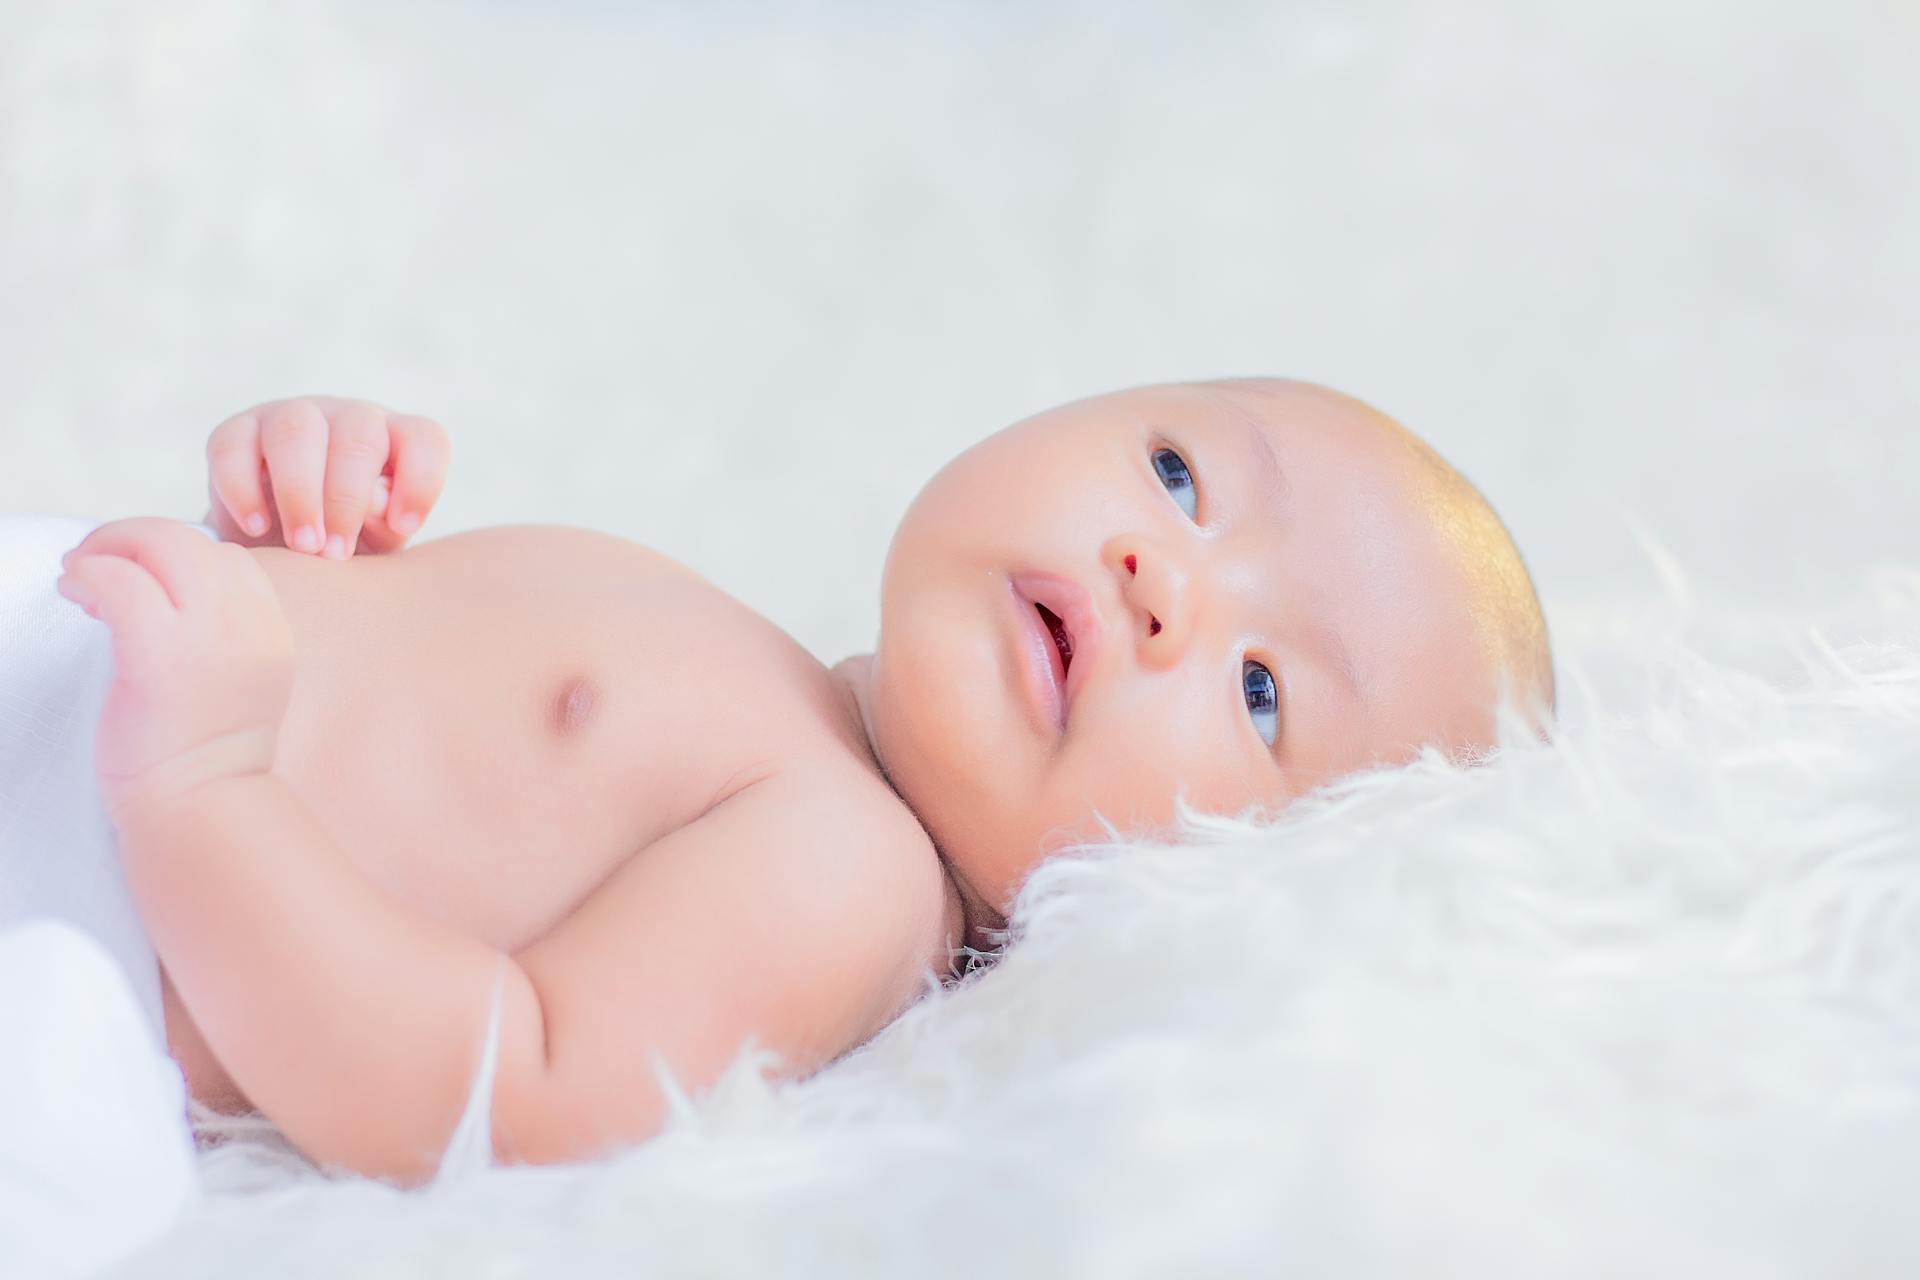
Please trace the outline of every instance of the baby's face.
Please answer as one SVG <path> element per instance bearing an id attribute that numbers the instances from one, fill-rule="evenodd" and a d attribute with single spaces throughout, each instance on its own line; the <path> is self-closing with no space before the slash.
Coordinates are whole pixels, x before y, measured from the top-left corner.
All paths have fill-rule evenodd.
<path id="1" fill-rule="evenodd" d="M 1497 523 L 1470 513 L 1435 456 L 1380 413 L 1311 383 L 1264 382 L 1144 388 L 1080 401 L 1014 424 L 958 456 L 927 483 L 896 531 L 883 574 L 881 631 L 866 685 L 869 728 L 889 775 L 974 896 L 1003 914 L 1026 870 L 1061 844 L 1103 837 L 1096 813 L 1123 831 L 1169 824 L 1181 793 L 1194 809 L 1222 813 L 1276 809 L 1327 780 L 1373 764 L 1402 762 L 1428 743 L 1456 751 L 1491 745 L 1501 670 L 1515 666 L 1513 576 L 1490 566 Z M 1039 604 L 1072 632 L 1066 656 Z"/>

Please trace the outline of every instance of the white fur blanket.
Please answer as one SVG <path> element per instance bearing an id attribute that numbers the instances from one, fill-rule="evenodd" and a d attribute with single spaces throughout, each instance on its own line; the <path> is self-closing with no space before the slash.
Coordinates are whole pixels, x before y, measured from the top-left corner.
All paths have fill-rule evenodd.
<path id="1" fill-rule="evenodd" d="M 1562 727 L 1552 745 L 1510 745 L 1489 767 L 1460 771 L 1437 759 L 1357 778 L 1298 806 L 1271 828 L 1199 818 L 1186 845 L 1123 844 L 1052 862 L 1027 885 L 999 964 L 923 1001 L 873 1042 L 808 1081 L 768 1089 L 748 1058 L 658 1140 L 595 1166 L 494 1171 L 427 1195 L 313 1178 L 272 1143 L 240 1142 L 202 1157 L 219 1196 L 130 1274 L 765 1275 L 1179 1275 L 1911 1276 L 1920 1270 L 1920 964 L 1920 570 L 1883 569 L 1814 626 L 1735 612 L 1640 612 L 1632 639 L 1592 622 L 1562 644 Z"/>

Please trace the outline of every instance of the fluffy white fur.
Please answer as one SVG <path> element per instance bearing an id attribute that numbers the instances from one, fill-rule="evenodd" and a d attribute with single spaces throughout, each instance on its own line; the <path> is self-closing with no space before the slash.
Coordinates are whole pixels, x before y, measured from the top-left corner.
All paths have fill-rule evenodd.
<path id="1" fill-rule="evenodd" d="M 1731 612 L 1687 615 L 1636 641 L 1590 634 L 1562 658 L 1562 720 L 1552 743 L 1510 742 L 1482 768 L 1456 768 L 1437 757 L 1348 780 L 1263 827 L 1194 814 L 1179 843 L 1121 842 L 1050 862 L 1027 885 L 998 963 L 926 998 L 872 1043 L 806 1082 L 769 1088 L 747 1054 L 712 1096 L 680 1106 L 669 1134 L 624 1156 L 581 1168 L 492 1171 L 421 1196 L 313 1176 L 273 1144 L 244 1141 L 205 1154 L 211 1208 L 146 1259 L 155 1271 L 326 1274 L 433 1266 L 448 1274 L 1089 1274 L 1902 1276 L 1920 1263 L 1920 947 L 1920 571 L 1883 570 L 1815 627 Z"/>

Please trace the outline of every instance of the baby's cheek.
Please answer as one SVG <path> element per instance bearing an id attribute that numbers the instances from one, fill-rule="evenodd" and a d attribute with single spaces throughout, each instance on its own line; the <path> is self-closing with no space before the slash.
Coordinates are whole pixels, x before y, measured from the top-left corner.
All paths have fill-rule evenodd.
<path id="1" fill-rule="evenodd" d="M 1071 776 L 1057 780 L 1061 784 L 1051 789 L 1057 812 L 1053 817 L 1055 824 L 1070 825 L 1088 839 L 1104 838 L 1096 813 L 1124 830 L 1168 821 L 1172 812 L 1173 775 L 1178 772 L 1171 761 L 1150 745 L 1115 737 L 1106 739 L 1075 762 Z"/>
<path id="2" fill-rule="evenodd" d="M 1236 814 L 1252 806 L 1273 806 L 1287 798 L 1286 775 L 1253 750 L 1235 751 L 1236 743 L 1221 744 L 1180 734 L 1137 735 L 1104 741 L 1085 790 L 1105 800 L 1108 812 L 1128 812 L 1136 823 L 1165 826 L 1175 822 L 1179 800 L 1200 813 Z"/>

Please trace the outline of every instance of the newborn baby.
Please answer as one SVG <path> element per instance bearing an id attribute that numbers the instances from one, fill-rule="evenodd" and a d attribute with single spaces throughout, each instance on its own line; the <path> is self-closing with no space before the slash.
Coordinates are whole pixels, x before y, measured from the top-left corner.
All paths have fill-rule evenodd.
<path id="1" fill-rule="evenodd" d="M 1424 443 L 1368 405 L 1307 382 L 1236 380 L 1127 390 L 1049 410 L 979 442 L 931 478 L 898 527 L 885 564 L 876 650 L 827 668 L 771 623 L 667 557 L 607 534 L 559 526 L 488 527 L 398 551 L 440 492 L 447 438 L 433 424 L 346 400 L 279 401 L 222 423 L 209 442 L 217 543 L 186 523 L 144 517 L 101 525 L 66 555 L 59 591 L 112 630 L 114 674 L 98 727 L 97 772 L 133 898 L 160 962 L 166 1038 L 194 1097 L 217 1109 L 258 1108 L 314 1160 L 410 1184 L 431 1176 L 467 1099 L 496 990 L 498 1057 L 489 1117 L 496 1159 L 537 1163 L 584 1157 L 654 1134 L 664 1119 L 655 1055 L 687 1089 L 706 1088 L 751 1036 L 803 1076 L 874 1035 L 970 949 L 991 950 L 1025 874 L 1066 844 L 1170 824 L 1178 797 L 1209 813 L 1266 814 L 1345 772 L 1405 761 L 1429 744 L 1467 760 L 1493 746 L 1500 698 L 1544 721 L 1554 700 L 1545 626 L 1523 562 L 1485 500 Z"/>

